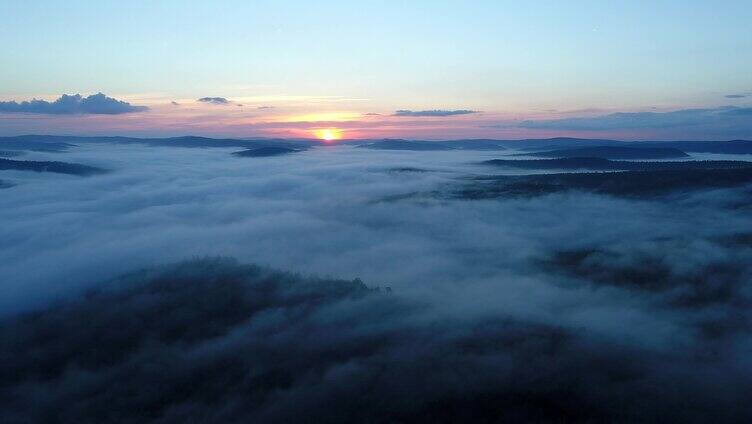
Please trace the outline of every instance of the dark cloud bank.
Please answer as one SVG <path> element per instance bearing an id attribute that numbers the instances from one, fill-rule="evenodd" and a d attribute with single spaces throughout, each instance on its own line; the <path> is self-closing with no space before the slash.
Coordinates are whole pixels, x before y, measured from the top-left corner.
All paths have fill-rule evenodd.
<path id="1" fill-rule="evenodd" d="M 230 103 L 228 99 L 221 97 L 203 97 L 196 100 L 199 102 L 212 104 L 221 105 L 225 105 Z"/>
<path id="2" fill-rule="evenodd" d="M 80 94 L 70 95 L 63 94 L 60 98 L 52 102 L 41 100 L 24 101 L 19 103 L 14 101 L 4 102 L 0 102 L 0 113 L 30 113 L 60 115 L 81 114 L 97 114 L 114 115 L 127 113 L 140 112 L 148 110 L 146 106 L 134 106 L 127 102 L 118 100 L 107 96 L 101 93 L 97 93 L 83 98 Z"/>
<path id="3" fill-rule="evenodd" d="M 39 162 L 64 155 L 67 161 L 112 171 L 87 177 L 6 170 L 0 177 L 15 186 L 4 188 L 0 201 L 0 281 L 0 414 L 5 422 L 748 422 L 752 417 L 748 396 L 752 386 L 750 310 L 752 266 L 751 176 L 743 155 L 725 157 L 738 161 L 653 164 L 602 159 L 593 164 L 567 161 L 558 166 L 595 166 L 644 172 L 689 172 L 677 182 L 664 183 L 651 174 L 649 188 L 662 188 L 660 195 L 632 195 L 627 191 L 545 180 L 564 188 L 519 196 L 457 196 L 465 189 L 485 190 L 531 169 L 550 179 L 579 174 L 550 174 L 548 160 L 527 160 L 517 168 L 491 159 L 514 160 L 520 150 L 488 151 L 443 150 L 393 151 L 341 146 L 314 148 L 282 156 L 245 158 L 233 155 L 239 148 L 200 149 L 78 140 L 64 152 L 26 151 L 27 159 Z M 733 171 L 730 184 L 685 183 L 703 172 Z"/>

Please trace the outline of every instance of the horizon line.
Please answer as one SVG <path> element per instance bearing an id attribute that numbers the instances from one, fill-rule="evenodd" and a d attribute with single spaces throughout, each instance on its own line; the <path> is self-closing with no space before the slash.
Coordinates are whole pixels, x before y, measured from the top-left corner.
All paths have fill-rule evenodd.
<path id="1" fill-rule="evenodd" d="M 200 138 L 214 140 L 261 141 L 279 140 L 284 141 L 308 141 L 320 144 L 328 144 L 332 145 L 350 142 L 383 141 L 441 142 L 466 141 L 493 141 L 504 142 L 544 140 L 562 140 L 560 139 L 591 141 L 613 141 L 629 143 L 652 142 L 727 142 L 752 142 L 752 139 L 737 138 L 733 139 L 682 139 L 660 140 L 643 139 L 639 140 L 630 140 L 614 138 L 594 138 L 561 136 L 538 138 L 512 138 L 508 139 L 494 138 L 462 138 L 440 139 L 414 138 L 346 138 L 334 140 L 328 140 L 306 137 L 250 137 L 246 138 L 232 137 L 224 137 L 193 135 L 189 134 L 176 136 L 156 136 L 152 137 L 111 135 L 81 135 L 59 134 L 19 134 L 17 135 L 0 135 L 0 139 L 28 137 L 88 138 L 122 138 L 140 140 L 161 140 L 187 138 Z"/>

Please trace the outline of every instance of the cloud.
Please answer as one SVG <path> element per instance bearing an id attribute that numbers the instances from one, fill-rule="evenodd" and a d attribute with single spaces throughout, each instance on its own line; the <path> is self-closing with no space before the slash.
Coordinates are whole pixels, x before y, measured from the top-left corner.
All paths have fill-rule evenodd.
<path id="1" fill-rule="evenodd" d="M 398 110 L 392 115 L 395 116 L 422 117 L 443 117 L 459 115 L 464 115 L 478 113 L 477 111 L 469 110 L 440 110 L 425 110 L 421 111 L 403 110 Z"/>
<path id="2" fill-rule="evenodd" d="M 214 104 L 219 105 L 224 105 L 229 104 L 229 100 L 225 98 L 221 97 L 203 97 L 196 100 L 199 102 Z"/>
<path id="3" fill-rule="evenodd" d="M 748 97 L 748 95 L 744 94 L 731 94 L 724 96 L 725 98 L 732 99 L 739 99 Z"/>
<path id="4" fill-rule="evenodd" d="M 270 109 L 274 109 L 276 107 L 272 106 L 258 106 L 257 109 L 262 110 Z"/>
<path id="5" fill-rule="evenodd" d="M 176 106 L 180 105 L 179 103 L 175 101 L 171 101 L 171 105 Z"/>
<path id="6" fill-rule="evenodd" d="M 592 117 L 584 117 L 543 120 L 527 120 L 519 122 L 498 125 L 495 127 L 512 127 L 529 129 L 552 130 L 601 131 L 633 129 L 666 129 L 700 127 L 704 126 L 721 130 L 734 131 L 741 131 L 752 130 L 752 122 L 745 118 L 752 113 L 752 108 L 745 108 L 730 106 L 702 109 L 685 109 L 668 112 L 622 112 Z"/>
<path id="7" fill-rule="evenodd" d="M 148 108 L 144 106 L 134 106 L 127 102 L 118 100 L 107 96 L 101 93 L 98 93 L 84 98 L 80 94 L 70 95 L 63 94 L 60 98 L 52 102 L 36 99 L 29 101 L 23 101 L 19 103 L 15 101 L 0 102 L 0 113 L 29 113 L 59 115 L 74 114 L 96 114 L 113 115 L 146 111 Z"/>

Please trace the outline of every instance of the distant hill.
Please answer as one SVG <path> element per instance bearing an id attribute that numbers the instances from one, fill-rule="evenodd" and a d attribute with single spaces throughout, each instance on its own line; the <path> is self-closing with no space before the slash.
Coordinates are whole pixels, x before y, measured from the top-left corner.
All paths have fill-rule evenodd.
<path id="1" fill-rule="evenodd" d="M 589 139 L 560 137 L 555 138 L 541 139 L 504 140 L 499 142 L 502 146 L 512 149 L 529 150 L 545 150 L 586 147 L 613 146 L 630 146 L 632 142 L 604 139 Z"/>
<path id="2" fill-rule="evenodd" d="M 506 150 L 507 148 L 503 146 L 503 143 L 498 140 L 486 139 L 470 139 L 466 140 L 455 140 L 443 142 L 441 143 L 454 149 L 465 150 L 484 150 L 497 151 Z"/>
<path id="3" fill-rule="evenodd" d="M 25 161 L 5 159 L 0 159 L 0 170 L 16 170 L 23 171 L 46 172 L 83 176 L 105 173 L 104 169 L 79 164 L 53 161 Z"/>
<path id="4" fill-rule="evenodd" d="M 576 169 L 625 171 L 630 170 L 682 170 L 705 169 L 731 169 L 752 168 L 752 162 L 742 161 L 624 161 L 616 161 L 602 158 L 582 157 L 545 159 L 523 160 L 508 160 L 498 159 L 482 162 L 483 164 L 516 169 L 541 170 L 572 170 Z"/>
<path id="5" fill-rule="evenodd" d="M 637 148 L 633 147 L 611 146 L 596 146 L 590 147 L 564 149 L 525 154 L 525 156 L 529 156 L 559 158 L 583 158 L 622 159 L 666 159 L 688 157 L 686 153 L 680 150 L 674 148 L 654 147 L 645 147 Z"/>
<path id="6" fill-rule="evenodd" d="M 278 146 L 294 148 L 308 148 L 314 142 L 289 139 L 256 139 L 252 140 L 234 139 L 220 139 L 192 136 L 161 138 L 104 137 L 55 136 L 39 135 L 28 135 L 12 137 L 0 137 L 0 150 L 27 150 L 50 151 L 62 151 L 69 147 L 73 147 L 79 144 L 95 143 L 130 144 L 141 144 L 158 147 L 209 148 L 256 148 L 270 146 Z"/>
<path id="7" fill-rule="evenodd" d="M 672 149 L 684 152 L 742 154 L 752 154 L 752 141 L 743 140 L 719 141 L 625 141 L 606 139 L 593 139 L 557 137 L 556 138 L 538 139 L 501 140 L 487 139 L 466 139 L 439 141 L 405 140 L 399 139 L 371 140 L 348 140 L 347 143 L 366 148 L 388 150 L 411 150 L 418 151 L 441 150 L 494 150 L 511 149 L 536 152 L 544 151 L 610 147 L 615 148 L 648 149 Z M 637 159 L 637 157 L 605 157 L 612 159 Z M 667 158 L 663 156 L 654 158 Z M 581 154 L 576 156 L 585 156 Z"/>
<path id="8" fill-rule="evenodd" d="M 0 150 L 6 151 L 27 151 L 50 152 L 61 152 L 66 150 L 71 147 L 75 147 L 75 144 L 61 141 L 65 137 L 42 136 L 22 136 L 18 137 L 0 137 Z"/>
<path id="9" fill-rule="evenodd" d="M 604 146 L 638 148 L 674 148 L 684 152 L 703 153 L 746 154 L 752 154 L 752 141 L 746 140 L 716 141 L 624 141 L 604 139 L 561 138 L 539 139 L 509 140 L 499 141 L 500 145 L 512 149 L 535 151 L 558 149 L 567 149 L 587 147 L 600 147 Z"/>
<path id="10" fill-rule="evenodd" d="M 423 141 L 416 141 L 398 140 L 387 139 L 383 140 L 377 141 L 359 145 L 358 147 L 381 150 L 396 150 L 419 151 L 429 151 L 452 150 L 454 149 L 452 147 L 441 142 Z"/>
<path id="11" fill-rule="evenodd" d="M 241 147 L 245 148 L 280 147 L 294 148 L 295 147 L 307 147 L 312 143 L 308 142 L 302 142 L 304 143 L 286 140 L 278 139 L 241 140 L 237 139 L 218 139 L 188 136 L 189 137 L 181 137 L 157 139 L 128 139 L 128 143 L 138 143 L 147 144 L 152 146 L 169 147 L 204 148 L 211 147 Z"/>
<path id="12" fill-rule="evenodd" d="M 283 147 L 271 146 L 273 147 L 263 147 L 234 152 L 233 155 L 244 157 L 268 157 L 284 155 L 299 152 L 300 150 Z"/>
<path id="13" fill-rule="evenodd" d="M 679 149 L 686 152 L 703 153 L 732 154 L 752 154 L 752 141 L 746 140 L 734 140 L 730 141 L 682 141 L 660 142 L 646 142 L 640 145 L 647 147 L 671 147 Z"/>
<path id="14" fill-rule="evenodd" d="M 512 149 L 530 151 L 537 151 L 594 147 L 667 148 L 672 148 L 687 152 L 739 154 L 752 154 L 752 141 L 744 140 L 720 141 L 623 141 L 607 139 L 592 139 L 561 137 L 556 138 L 507 140 L 483 139 L 463 139 L 439 141 L 392 139 L 342 140 L 338 143 L 373 149 L 426 151 L 435 150 L 495 150 Z M 24 136 L 0 137 L 0 150 L 63 151 L 78 144 L 93 143 L 133 143 L 164 147 L 206 148 L 211 147 L 226 147 L 255 148 L 277 146 L 302 149 L 322 143 L 318 140 L 309 139 L 254 138 L 250 139 L 215 138 L 192 136 L 157 138 L 66 136 L 38 135 L 22 135 Z"/>
<path id="15" fill-rule="evenodd" d="M 647 198 L 669 195 L 678 192 L 731 187 L 752 183 L 752 168 L 740 169 L 703 169 L 581 173 L 566 173 L 513 176 L 492 176 L 475 178 L 474 181 L 455 193 L 454 197 L 465 199 L 484 199 L 514 197 L 532 197 L 567 191 L 583 191 L 620 197 Z"/>
<path id="16" fill-rule="evenodd" d="M 478 150 L 501 151 L 506 149 L 499 140 L 483 139 L 471 139 L 440 141 L 418 140 L 386 139 L 380 140 L 354 141 L 348 141 L 349 144 L 354 144 L 359 147 L 382 150 L 398 150 L 421 151 L 456 150 Z"/>

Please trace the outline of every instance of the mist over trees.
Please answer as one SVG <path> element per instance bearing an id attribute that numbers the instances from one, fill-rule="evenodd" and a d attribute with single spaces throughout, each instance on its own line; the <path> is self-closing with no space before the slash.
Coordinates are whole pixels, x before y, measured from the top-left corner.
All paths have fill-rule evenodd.
<path id="1" fill-rule="evenodd" d="M 712 342 L 657 352 L 604 339 L 587 331 L 496 315 L 458 321 L 420 302 L 409 301 L 356 281 L 305 278 L 222 259 L 201 259 L 134 273 L 92 289 L 85 296 L 5 321 L 0 326 L 1 389 L 3 394 L 5 422 L 44 421 L 68 422 L 97 421 L 141 422 L 146 421 L 276 422 L 415 421 L 581 421 L 732 420 L 751 417 L 743 402 L 750 374 L 717 374 L 720 366 L 737 368 L 721 356 L 707 362 L 704 351 Z M 724 332 L 707 336 L 713 340 L 728 334 Z"/>
<path id="2" fill-rule="evenodd" d="M 283 422 L 634 421 L 733 422 L 752 418 L 745 396 L 752 386 L 749 362 L 752 259 L 751 169 L 743 156 L 717 158 L 698 154 L 673 162 L 622 161 L 594 158 L 523 160 L 520 149 L 466 148 L 407 150 L 357 148 L 358 143 L 297 149 L 296 142 L 247 141 L 250 150 L 270 147 L 295 149 L 297 153 L 247 159 L 232 155 L 247 146 L 200 138 L 146 140 L 44 138 L 37 143 L 67 143 L 62 151 L 24 145 L 22 163 L 74 165 L 109 170 L 86 178 L 20 169 L 1 169 L 0 222 L 0 414 L 3 422 Z"/>

